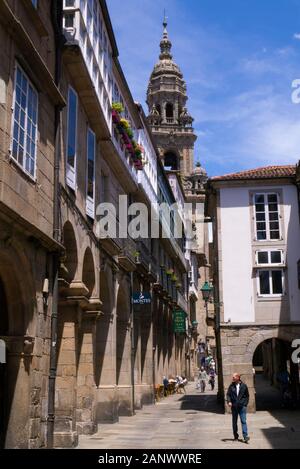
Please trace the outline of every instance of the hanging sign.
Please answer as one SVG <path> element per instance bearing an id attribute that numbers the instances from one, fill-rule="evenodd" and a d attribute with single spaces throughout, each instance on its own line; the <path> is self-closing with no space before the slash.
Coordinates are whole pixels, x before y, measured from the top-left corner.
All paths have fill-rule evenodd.
<path id="1" fill-rule="evenodd" d="M 176 310 L 174 311 L 173 312 L 173 331 L 176 333 L 185 333 L 186 331 L 186 315 L 185 311 L 181 310 Z"/>
<path id="2" fill-rule="evenodd" d="M 149 292 L 141 292 L 137 293 L 133 293 L 132 301 L 134 305 L 135 304 L 142 305 L 147 304 L 151 304 L 151 296 Z"/>

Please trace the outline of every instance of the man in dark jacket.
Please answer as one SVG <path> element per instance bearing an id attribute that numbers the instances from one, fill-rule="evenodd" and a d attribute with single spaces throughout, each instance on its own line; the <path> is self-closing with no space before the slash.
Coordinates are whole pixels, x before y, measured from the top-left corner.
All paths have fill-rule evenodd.
<path id="1" fill-rule="evenodd" d="M 238 424 L 237 426 L 238 416 L 240 416 L 244 441 L 246 443 L 248 443 L 249 439 L 246 419 L 247 407 L 249 400 L 249 393 L 247 385 L 241 381 L 239 373 L 234 373 L 232 379 L 232 383 L 229 387 L 227 393 L 227 402 L 232 411 L 232 422 L 234 438 L 236 440 L 238 440 Z"/>

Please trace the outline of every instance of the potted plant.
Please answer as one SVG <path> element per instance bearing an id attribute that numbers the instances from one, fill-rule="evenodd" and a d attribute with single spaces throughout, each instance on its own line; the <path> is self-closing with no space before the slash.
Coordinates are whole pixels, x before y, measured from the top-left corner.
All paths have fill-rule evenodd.
<path id="1" fill-rule="evenodd" d="M 135 261 L 138 265 L 141 261 L 140 258 L 140 251 L 135 251 L 134 254 Z"/>
<path id="2" fill-rule="evenodd" d="M 129 129 L 130 128 L 130 124 L 128 120 L 124 118 L 121 118 L 120 121 L 121 126 L 125 129 Z"/>
<path id="3" fill-rule="evenodd" d="M 120 102 L 113 102 L 112 104 L 112 108 L 116 113 L 121 114 L 124 112 L 124 107 L 122 103 Z"/>

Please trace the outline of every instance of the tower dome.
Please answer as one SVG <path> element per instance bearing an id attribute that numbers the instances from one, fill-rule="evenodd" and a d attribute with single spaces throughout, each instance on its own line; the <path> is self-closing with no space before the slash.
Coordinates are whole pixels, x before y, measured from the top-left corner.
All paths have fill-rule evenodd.
<path id="1" fill-rule="evenodd" d="M 158 62 L 155 65 L 150 77 L 147 93 L 147 102 L 149 110 L 148 119 L 162 159 L 165 166 L 173 170 L 180 171 L 182 175 L 192 175 L 194 164 L 193 154 L 196 137 L 193 130 L 193 119 L 186 106 L 188 98 L 186 84 L 180 67 L 176 64 L 171 53 L 172 47 L 172 43 L 169 37 L 167 29 L 167 21 L 164 17 L 163 28 L 163 34 L 160 44 L 160 53 Z"/>

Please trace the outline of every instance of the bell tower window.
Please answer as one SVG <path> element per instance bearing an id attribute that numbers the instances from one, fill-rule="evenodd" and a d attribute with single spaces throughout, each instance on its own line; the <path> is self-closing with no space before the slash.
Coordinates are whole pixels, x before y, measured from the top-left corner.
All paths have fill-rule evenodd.
<path id="1" fill-rule="evenodd" d="M 174 118 L 174 112 L 173 105 L 171 103 L 167 103 L 166 108 L 166 116 L 168 124 L 169 122 L 172 123 Z"/>
<path id="2" fill-rule="evenodd" d="M 175 153 L 169 152 L 168 151 L 165 155 L 164 160 L 164 166 L 166 170 L 172 170 L 174 171 L 179 169 L 178 160 L 178 159 Z"/>

